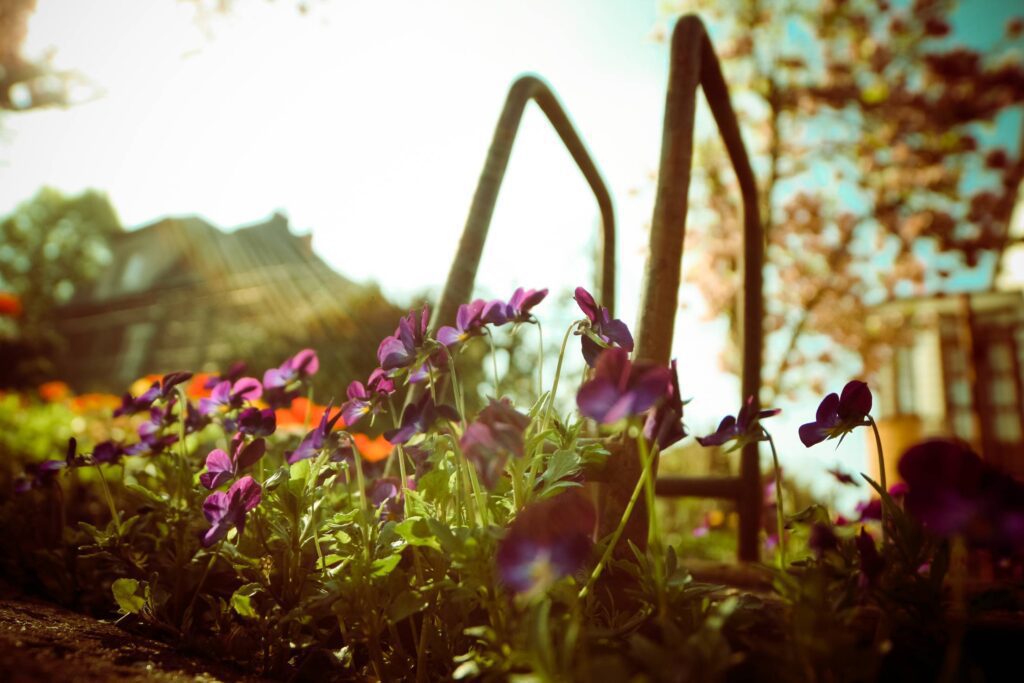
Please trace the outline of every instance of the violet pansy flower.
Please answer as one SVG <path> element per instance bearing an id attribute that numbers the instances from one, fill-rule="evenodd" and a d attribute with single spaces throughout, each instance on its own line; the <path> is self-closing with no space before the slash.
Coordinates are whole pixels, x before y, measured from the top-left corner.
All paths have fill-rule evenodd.
<path id="1" fill-rule="evenodd" d="M 516 457 L 524 457 L 524 432 L 529 423 L 529 418 L 516 410 L 508 399 L 503 398 L 499 401 L 492 400 L 490 404 L 480 412 L 476 420 L 468 426 L 460 441 L 460 447 L 468 460 L 474 465 L 484 486 L 489 490 L 495 487 L 504 469 L 510 455 Z"/>
<path id="2" fill-rule="evenodd" d="M 264 437 L 272 435 L 276 429 L 276 415 L 273 409 L 269 408 L 261 409 L 254 407 L 249 407 L 241 411 L 238 416 L 237 422 L 238 430 L 243 434 L 255 437 Z"/>
<path id="3" fill-rule="evenodd" d="M 437 340 L 446 346 L 450 347 L 461 343 L 475 336 L 480 336 L 484 334 L 484 327 L 489 321 L 499 325 L 506 319 L 503 311 L 504 303 L 497 301 L 488 303 L 480 298 L 469 303 L 460 305 L 457 311 L 455 326 L 442 326 L 437 333 Z"/>
<path id="4" fill-rule="evenodd" d="M 262 396 L 263 390 L 260 381 L 251 377 L 243 377 L 233 383 L 225 380 L 217 384 L 208 398 L 201 398 L 198 410 L 206 416 L 216 412 L 221 408 L 234 409 L 241 408 L 244 403 L 258 400 Z"/>
<path id="5" fill-rule="evenodd" d="M 36 463 L 30 463 L 25 466 L 25 474 L 16 481 L 14 487 L 15 493 L 23 493 L 35 488 L 43 488 L 53 483 L 60 472 L 65 469 L 81 465 L 84 461 L 77 455 L 77 440 L 73 437 L 68 440 L 67 450 L 63 459 L 51 459 Z"/>
<path id="6" fill-rule="evenodd" d="M 237 528 L 239 536 L 243 533 L 247 514 L 260 503 L 262 495 L 261 486 L 250 476 L 245 476 L 233 484 L 227 492 L 215 491 L 204 500 L 203 509 L 204 515 L 211 526 L 201 537 L 201 542 L 204 547 L 209 547 L 226 536 L 232 527 Z"/>
<path id="7" fill-rule="evenodd" d="M 730 441 L 736 442 L 729 450 L 734 450 L 741 447 L 748 442 L 765 440 L 764 432 L 760 425 L 760 420 L 779 414 L 782 409 L 764 409 L 754 412 L 753 405 L 753 397 L 750 396 L 736 417 L 730 416 L 723 418 L 715 432 L 707 436 L 697 438 L 698 442 L 704 447 L 720 446 Z"/>
<path id="8" fill-rule="evenodd" d="M 499 543 L 496 558 L 500 578 L 503 584 L 516 593 L 534 595 L 543 594 L 555 581 L 581 570 L 589 558 L 593 544 L 592 537 L 597 519 L 596 510 L 586 495 L 574 488 L 552 498 L 531 504 L 521 510 L 511 524 L 506 535 Z"/>
<path id="9" fill-rule="evenodd" d="M 317 373 L 319 369 L 319 361 L 316 352 L 312 349 L 306 348 L 287 359 L 277 368 L 268 369 L 264 374 L 263 379 L 264 399 L 272 408 L 282 408 L 288 406 L 293 399 L 300 394 L 299 383 Z"/>
<path id="10" fill-rule="evenodd" d="M 590 367 L 594 367 L 601 349 L 615 345 L 630 352 L 634 349 L 634 341 L 625 323 L 618 319 L 613 319 L 606 307 L 598 305 L 591 294 L 582 287 L 576 287 L 574 298 L 590 322 L 581 339 L 584 359 Z"/>
<path id="11" fill-rule="evenodd" d="M 429 320 L 429 307 L 424 306 L 418 319 L 414 310 L 402 318 L 394 334 L 382 340 L 378 348 L 377 355 L 380 366 L 385 372 L 408 367 L 414 363 L 425 341 Z"/>
<path id="12" fill-rule="evenodd" d="M 948 439 L 932 439 L 911 447 L 901 458 L 898 466 L 900 474 L 907 486 L 904 498 L 904 508 L 932 532 L 942 536 L 962 535 L 973 545 L 986 546 L 1000 552 L 1024 552 L 1024 484 L 980 459 L 965 443 Z"/>
<path id="13" fill-rule="evenodd" d="M 872 406 L 872 395 L 866 383 L 854 379 L 845 385 L 841 395 L 830 393 L 820 403 L 814 421 L 803 425 L 799 428 L 799 437 L 805 446 L 810 447 L 825 440 L 838 437 L 842 439 L 847 434 L 857 427 L 869 424 L 868 415 Z"/>
<path id="14" fill-rule="evenodd" d="M 548 288 L 539 290 L 519 288 L 515 290 L 504 310 L 506 321 L 517 324 L 530 322 L 534 320 L 531 310 L 542 301 L 548 295 Z"/>
<path id="15" fill-rule="evenodd" d="M 174 388 L 192 377 L 192 373 L 182 372 L 175 372 L 164 375 L 159 381 L 153 382 L 149 388 L 144 393 L 137 397 L 133 397 L 130 393 L 125 393 L 120 406 L 114 410 L 113 416 L 118 417 L 122 415 L 132 415 L 149 409 L 156 400 L 169 398 Z"/>
<path id="16" fill-rule="evenodd" d="M 671 360 L 670 377 L 665 398 L 657 407 L 650 411 L 644 425 L 644 437 L 650 441 L 656 442 L 660 450 L 665 450 L 679 441 L 687 435 L 682 419 L 685 402 L 681 400 L 676 360 Z"/>
<path id="17" fill-rule="evenodd" d="M 200 483 L 208 489 L 214 489 L 235 478 L 243 470 L 253 465 L 262 458 L 266 450 L 266 443 L 262 437 L 246 444 L 242 435 L 238 434 L 232 440 L 230 457 L 224 450 L 215 449 L 209 453 L 206 459 L 206 472 L 200 475 Z"/>
<path id="18" fill-rule="evenodd" d="M 643 362 L 633 363 L 628 359 L 628 352 L 621 348 L 610 348 L 603 351 L 598 358 L 594 378 L 583 385 L 577 395 L 577 403 L 581 414 L 594 419 L 603 424 L 612 424 L 625 418 L 645 412 L 666 396 L 672 379 L 670 371 L 666 368 Z"/>
<path id="19" fill-rule="evenodd" d="M 347 427 L 351 427 L 365 415 L 378 412 L 386 400 L 396 389 L 394 381 L 386 375 L 383 369 L 377 368 L 370 375 L 365 385 L 361 382 L 355 380 L 349 384 L 347 391 L 348 401 L 342 405 L 342 418 Z"/>
<path id="20" fill-rule="evenodd" d="M 328 440 L 335 425 L 341 417 L 342 413 L 340 409 L 331 417 L 332 406 L 328 405 L 321 418 L 319 425 L 309 432 L 294 451 L 286 452 L 287 462 L 291 464 L 312 457 L 327 445 Z"/>

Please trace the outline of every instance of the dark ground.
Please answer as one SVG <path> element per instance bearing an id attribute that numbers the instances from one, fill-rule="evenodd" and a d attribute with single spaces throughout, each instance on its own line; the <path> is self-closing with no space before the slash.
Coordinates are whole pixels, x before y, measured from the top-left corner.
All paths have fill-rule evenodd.
<path id="1" fill-rule="evenodd" d="M 152 681 L 180 683 L 186 681 L 260 681 L 227 665 L 182 654 L 170 645 L 127 632 L 112 623 L 69 611 L 57 606 L 21 595 L 7 586 L 0 585 L 0 681 L 16 683 L 59 681 L 63 683 L 100 681 L 131 682 Z"/>

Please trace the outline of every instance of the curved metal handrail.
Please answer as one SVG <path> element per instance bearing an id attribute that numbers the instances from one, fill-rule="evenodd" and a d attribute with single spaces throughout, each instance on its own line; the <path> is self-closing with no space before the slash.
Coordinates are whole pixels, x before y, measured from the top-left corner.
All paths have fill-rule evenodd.
<path id="1" fill-rule="evenodd" d="M 740 187 L 744 210 L 742 329 L 742 400 L 751 397 L 758 404 L 762 361 L 762 322 L 763 318 L 762 271 L 764 248 L 756 182 L 717 56 L 702 22 L 696 15 L 686 15 L 677 22 L 673 32 L 660 169 L 637 333 L 636 357 L 667 365 L 670 356 L 679 289 L 693 153 L 694 119 L 698 85 L 702 87 L 735 171 Z M 740 475 L 725 487 L 737 502 L 740 516 L 739 555 L 742 560 L 758 559 L 758 535 L 762 500 L 758 448 L 755 442 L 742 449 Z M 675 495 L 701 495 L 706 487 L 698 480 L 679 480 L 674 488 Z M 623 485 L 632 488 L 636 479 Z"/>
<path id="2" fill-rule="evenodd" d="M 561 104 L 547 84 L 537 76 L 527 75 L 517 79 L 511 87 L 494 133 L 458 248 L 441 297 L 433 313 L 430 327 L 433 333 L 443 324 L 451 324 L 455 319 L 458 306 L 470 300 L 482 252 L 499 192 L 525 108 L 530 100 L 535 101 L 551 123 L 593 191 L 600 211 L 602 223 L 602 266 L 600 284 L 602 303 L 613 311 L 615 286 L 615 225 L 612 201 L 606 185 L 588 151 Z"/>

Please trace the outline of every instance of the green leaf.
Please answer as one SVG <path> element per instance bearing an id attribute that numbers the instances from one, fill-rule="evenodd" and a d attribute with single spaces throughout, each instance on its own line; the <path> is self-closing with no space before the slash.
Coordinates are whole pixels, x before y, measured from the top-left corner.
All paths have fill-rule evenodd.
<path id="1" fill-rule="evenodd" d="M 261 585 L 257 583 L 250 583 L 242 586 L 235 591 L 231 598 L 231 606 L 240 616 L 245 617 L 255 618 L 257 615 L 251 604 L 251 598 L 262 589 Z"/>
<path id="2" fill-rule="evenodd" d="M 394 554 L 375 560 L 372 564 L 370 574 L 371 578 L 380 578 L 386 576 L 392 572 L 399 563 L 401 559 L 401 554 Z"/>
<path id="3" fill-rule="evenodd" d="M 122 612 L 126 614 L 136 614 L 140 612 L 145 604 L 145 598 L 137 593 L 140 584 L 138 580 L 126 578 L 121 578 L 114 581 L 112 585 L 112 592 L 114 598 Z"/>
<path id="4" fill-rule="evenodd" d="M 409 545 L 430 547 L 439 551 L 441 550 L 441 545 L 439 541 L 431 532 L 430 527 L 424 519 L 420 517 L 416 517 L 407 519 L 396 525 L 395 530 Z"/>
<path id="5" fill-rule="evenodd" d="M 123 485 L 127 490 L 139 496 L 150 503 L 162 508 L 166 507 L 167 501 L 164 497 L 134 482 L 127 482 Z"/>
<path id="6" fill-rule="evenodd" d="M 425 596 L 413 591 L 406 591 L 398 595 L 388 608 L 387 615 L 389 622 L 393 624 L 401 621 L 427 608 L 429 601 Z"/>

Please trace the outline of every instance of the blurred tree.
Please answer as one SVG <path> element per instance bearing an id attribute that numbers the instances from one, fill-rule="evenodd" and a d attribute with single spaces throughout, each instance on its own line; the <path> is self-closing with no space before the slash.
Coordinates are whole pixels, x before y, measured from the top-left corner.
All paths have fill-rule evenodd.
<path id="1" fill-rule="evenodd" d="M 107 246 L 110 235 L 122 229 L 116 214 L 105 194 L 90 190 L 76 196 L 67 196 L 54 189 L 45 188 L 0 221 L 0 291 L 17 296 L 20 301 L 20 315 L 0 319 L 0 386 L 5 387 L 31 384 L 47 378 L 52 371 L 51 359 L 59 343 L 54 328 L 53 317 L 56 306 L 69 300 L 79 286 L 95 277 L 111 257 Z"/>
<path id="2" fill-rule="evenodd" d="M 1003 36 L 983 53 L 957 43 L 951 29 L 956 4 L 950 0 L 916 0 L 906 4 L 881 0 L 690 0 L 668 4 L 671 12 L 698 11 L 708 18 L 759 177 L 766 242 L 766 401 L 806 386 L 819 393 L 822 364 L 833 364 L 835 344 L 862 355 L 871 371 L 878 348 L 869 346 L 865 328 L 866 308 L 887 298 L 992 286 L 999 254 L 1008 246 L 1008 222 L 1024 172 L 1021 153 L 986 142 L 998 117 L 1024 101 L 1023 20 L 1010 20 Z M 702 246 L 688 276 L 702 288 L 714 314 L 726 312 L 735 324 L 742 213 L 731 167 L 715 142 L 700 143 L 690 237 Z"/>
<path id="3" fill-rule="evenodd" d="M 36 8 L 37 0 L 3 0 L 0 4 L 0 111 L 22 111 L 52 106 L 64 106 L 70 103 L 70 89 L 74 81 L 78 80 L 74 74 L 55 70 L 47 59 L 31 60 L 22 55 L 22 49 L 27 35 L 29 18 Z"/>

